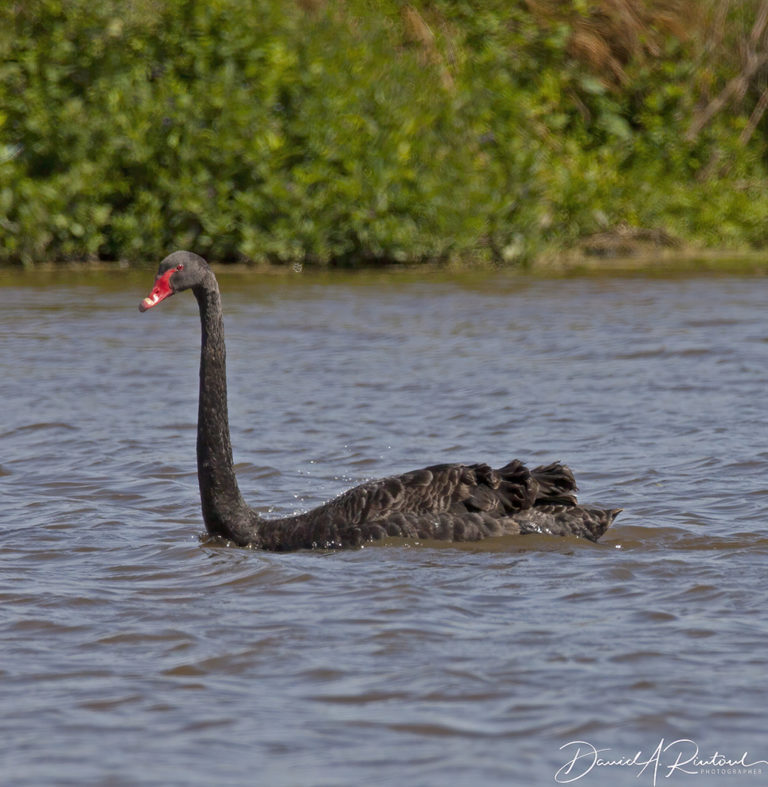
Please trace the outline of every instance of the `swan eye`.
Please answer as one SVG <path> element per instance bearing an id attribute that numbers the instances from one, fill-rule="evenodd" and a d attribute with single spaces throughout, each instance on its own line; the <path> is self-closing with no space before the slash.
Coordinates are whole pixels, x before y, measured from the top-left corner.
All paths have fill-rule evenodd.
<path id="1" fill-rule="evenodd" d="M 181 263 L 179 263 L 176 267 L 176 271 L 180 271 L 184 269 L 184 265 Z"/>

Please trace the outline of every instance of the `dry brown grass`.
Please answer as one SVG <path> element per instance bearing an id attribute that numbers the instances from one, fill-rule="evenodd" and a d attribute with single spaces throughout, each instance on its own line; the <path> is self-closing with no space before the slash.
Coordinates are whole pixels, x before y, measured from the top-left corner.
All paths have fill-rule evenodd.
<path id="1" fill-rule="evenodd" d="M 601 77 L 610 86 L 622 86 L 628 82 L 626 67 L 633 61 L 658 57 L 663 51 L 665 39 L 671 35 L 683 41 L 704 28 L 706 17 L 704 12 L 706 4 L 695 0 L 600 0 L 590 3 L 587 14 L 576 13 L 567 4 L 554 0 L 525 0 L 532 14 L 544 24 L 560 21 L 568 22 L 572 30 L 568 44 L 569 54 Z"/>
<path id="2" fill-rule="evenodd" d="M 593 0 L 587 4 L 587 12 L 577 12 L 571 4 L 557 0 L 525 0 L 527 7 L 542 25 L 565 21 L 571 29 L 567 47 L 569 55 L 600 77 L 606 86 L 619 90 L 630 86 L 629 67 L 661 57 L 670 38 L 691 44 L 694 61 L 700 65 L 690 85 L 691 92 L 700 97 L 700 105 L 691 120 L 685 137 L 692 142 L 718 113 L 730 108 L 751 113 L 741 136 L 742 144 L 748 142 L 768 108 L 768 0 Z"/>
<path id="3" fill-rule="evenodd" d="M 437 45 L 436 37 L 431 27 L 415 6 L 408 4 L 402 7 L 401 13 L 405 43 L 418 46 L 425 62 L 439 69 L 442 84 L 444 88 L 449 89 L 453 87 L 453 79 L 450 72 L 445 63 Z"/>

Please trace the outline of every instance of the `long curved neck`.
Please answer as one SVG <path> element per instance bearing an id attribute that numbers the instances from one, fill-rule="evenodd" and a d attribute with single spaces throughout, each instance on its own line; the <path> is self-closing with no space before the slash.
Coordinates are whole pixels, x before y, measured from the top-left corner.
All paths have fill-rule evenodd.
<path id="1" fill-rule="evenodd" d="M 228 418 L 226 374 L 226 355 L 220 294 L 215 278 L 211 273 L 203 283 L 193 290 L 199 306 L 202 333 L 197 443 L 198 474 L 203 516 L 208 533 L 239 541 L 238 532 L 248 519 L 248 509 L 239 491 L 234 469 Z"/>

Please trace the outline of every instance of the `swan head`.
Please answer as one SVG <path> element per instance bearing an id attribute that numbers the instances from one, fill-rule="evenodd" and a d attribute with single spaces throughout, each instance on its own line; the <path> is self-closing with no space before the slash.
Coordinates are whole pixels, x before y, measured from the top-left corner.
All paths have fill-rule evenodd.
<path id="1" fill-rule="evenodd" d="M 153 288 L 149 295 L 140 302 L 139 311 L 144 312 L 174 294 L 202 283 L 205 278 L 211 275 L 211 270 L 205 260 L 200 256 L 188 251 L 176 251 L 164 258 L 160 264 Z"/>

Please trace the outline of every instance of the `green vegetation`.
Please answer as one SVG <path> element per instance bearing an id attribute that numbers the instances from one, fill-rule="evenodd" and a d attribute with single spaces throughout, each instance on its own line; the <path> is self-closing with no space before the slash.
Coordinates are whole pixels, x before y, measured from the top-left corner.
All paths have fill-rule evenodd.
<path id="1" fill-rule="evenodd" d="M 214 259 L 311 264 L 472 260 L 521 265 L 545 253 L 613 234 L 735 250 L 760 247 L 768 237 L 768 119 L 762 115 L 768 103 L 768 2 L 725 3 L 705 0 L 519 0 L 402 2 L 363 0 L 25 0 L 0 7 L 0 260 L 30 265 L 43 260 L 148 259 L 185 246 Z"/>

